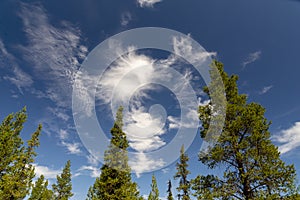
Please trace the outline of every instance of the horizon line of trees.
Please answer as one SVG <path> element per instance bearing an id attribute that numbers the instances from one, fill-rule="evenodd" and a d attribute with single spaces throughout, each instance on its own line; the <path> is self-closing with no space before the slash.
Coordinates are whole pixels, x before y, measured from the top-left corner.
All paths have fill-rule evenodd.
<path id="1" fill-rule="evenodd" d="M 176 173 L 173 178 L 178 183 L 176 196 L 172 194 L 172 180 L 168 180 L 166 193 L 168 200 L 189 200 L 193 198 L 200 200 L 281 200 L 300 200 L 299 190 L 296 180 L 296 171 L 294 165 L 287 165 L 282 161 L 277 147 L 271 142 L 269 128 L 271 123 L 264 117 L 265 109 L 259 104 L 253 102 L 247 103 L 247 95 L 239 94 L 237 85 L 238 75 L 229 76 L 224 70 L 222 64 L 214 59 L 210 73 L 211 77 L 217 77 L 219 73 L 225 88 L 225 99 L 216 98 L 220 101 L 226 101 L 226 108 L 210 104 L 199 106 L 198 113 L 202 126 L 200 132 L 201 138 L 209 142 L 215 136 L 209 132 L 209 126 L 212 121 L 216 127 L 221 127 L 222 132 L 215 145 L 209 148 L 207 152 L 199 152 L 198 160 L 209 169 L 216 169 L 223 170 L 223 175 L 216 175 L 212 173 L 205 175 L 199 174 L 194 179 L 189 178 L 188 162 L 189 158 L 185 151 L 184 146 L 181 147 L 179 160 L 176 164 Z M 8 115 L 2 122 L 0 126 L 0 199 L 7 200 L 15 200 L 27 198 L 31 200 L 68 200 L 73 196 L 72 187 L 71 160 L 67 161 L 61 174 L 57 175 L 56 182 L 50 190 L 48 183 L 44 176 L 35 177 L 34 166 L 34 159 L 37 155 L 35 151 L 39 144 L 39 138 L 42 128 L 40 124 L 25 145 L 20 135 L 27 117 L 26 108 L 17 113 Z M 130 167 L 128 163 L 128 151 L 129 144 L 123 129 L 123 108 L 119 107 L 111 132 L 110 144 L 104 154 L 104 163 L 101 168 L 101 174 L 95 180 L 94 184 L 89 188 L 86 200 L 142 200 L 137 183 L 132 180 Z M 215 95 L 224 96 L 224 90 L 216 83 L 221 80 L 212 80 L 210 86 L 204 87 L 204 91 L 208 96 Z M 149 191 L 148 200 L 159 200 L 160 196 L 156 178 L 153 173 Z M 219 113 L 226 109 L 225 125 L 219 123 L 213 118 L 215 113 Z M 215 94 L 209 92 L 212 87 Z M 33 183 L 34 178 L 38 179 Z"/>

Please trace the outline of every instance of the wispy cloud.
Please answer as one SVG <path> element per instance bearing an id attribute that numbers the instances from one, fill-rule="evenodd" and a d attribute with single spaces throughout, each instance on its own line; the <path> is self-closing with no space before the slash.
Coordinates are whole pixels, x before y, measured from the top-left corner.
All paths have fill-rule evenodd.
<path id="1" fill-rule="evenodd" d="M 76 171 L 75 175 L 74 173 L 75 178 L 76 176 L 87 175 L 93 178 L 99 177 L 101 173 L 101 171 L 99 167 L 84 165 L 82 166 L 77 170 Z"/>
<path id="2" fill-rule="evenodd" d="M 296 122 L 293 126 L 285 130 L 283 130 L 277 135 L 272 138 L 277 142 L 281 143 L 279 146 L 279 151 L 283 154 L 284 154 L 293 150 L 300 146 L 300 122 Z"/>
<path id="3" fill-rule="evenodd" d="M 255 51 L 257 52 L 250 53 L 243 63 L 242 64 L 243 68 L 244 68 L 248 65 L 258 60 L 261 56 L 262 52 L 260 51 Z"/>
<path id="4" fill-rule="evenodd" d="M 87 52 L 87 48 L 81 44 L 81 34 L 79 29 L 78 29 L 68 22 L 64 21 L 60 23 L 58 28 L 49 23 L 47 14 L 43 7 L 38 4 L 31 4 L 21 3 L 21 11 L 19 15 L 23 22 L 25 32 L 28 39 L 28 45 L 19 47 L 25 60 L 33 65 L 35 78 L 45 84 L 46 90 L 44 95 L 50 99 L 59 106 L 65 107 L 70 106 L 71 99 L 72 85 L 74 79 L 74 75 L 79 65 L 80 61 L 84 59 Z M 44 73 L 44 77 L 40 75 Z"/>
<path id="5" fill-rule="evenodd" d="M 273 87 L 273 85 L 269 85 L 271 86 L 266 86 L 261 89 L 261 91 L 259 91 L 259 95 L 260 93 L 261 95 L 266 93 L 270 91 Z"/>
<path id="6" fill-rule="evenodd" d="M 121 18 L 120 22 L 122 26 L 127 26 L 132 19 L 132 16 L 130 12 L 124 12 L 121 14 Z"/>
<path id="7" fill-rule="evenodd" d="M 20 92 L 21 93 L 23 94 L 22 88 L 29 88 L 33 83 L 32 77 L 28 74 L 26 73 L 22 70 L 16 65 L 15 66 L 11 66 L 13 70 L 12 71 L 13 75 L 9 76 L 4 76 L 3 79 L 6 80 L 7 80 L 17 87 Z"/>
<path id="8" fill-rule="evenodd" d="M 52 169 L 46 166 L 42 166 L 37 164 L 34 164 L 36 176 L 39 177 L 41 175 L 45 175 L 43 176 L 47 179 L 55 179 L 57 175 L 61 173 L 61 170 L 58 170 Z"/>
<path id="9" fill-rule="evenodd" d="M 137 0 L 138 3 L 140 7 L 153 7 L 154 5 L 155 4 L 162 1 L 163 0 Z"/>
<path id="10" fill-rule="evenodd" d="M 16 86 L 21 94 L 23 94 L 23 90 L 21 89 L 27 89 L 31 87 L 33 83 L 32 77 L 20 68 L 16 59 L 6 48 L 1 38 L 0 39 L 0 68 L 4 68 L 5 66 L 5 70 L 8 71 L 9 75 L 4 75 L 3 79 L 8 81 L 12 84 Z"/>
<path id="11" fill-rule="evenodd" d="M 80 146 L 80 143 L 70 143 L 63 141 L 60 143 L 67 148 L 68 152 L 68 153 L 78 155 L 80 155 L 82 152 L 80 148 L 81 144 Z"/>

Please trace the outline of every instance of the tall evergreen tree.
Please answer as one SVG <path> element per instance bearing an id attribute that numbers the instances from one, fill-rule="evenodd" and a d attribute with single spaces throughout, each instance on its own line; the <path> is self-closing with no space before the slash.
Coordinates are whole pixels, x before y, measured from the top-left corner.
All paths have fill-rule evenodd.
<path id="1" fill-rule="evenodd" d="M 36 131 L 32 135 L 26 146 L 20 136 L 24 124 L 27 118 L 26 112 L 26 108 L 17 113 L 8 115 L 3 121 L 0 126 L 0 199 L 10 200 L 11 199 L 22 199 L 29 194 L 32 184 L 32 180 L 34 177 L 34 167 L 32 164 L 36 155 L 35 148 L 39 146 L 39 137 L 41 130 L 41 125 L 39 125 Z"/>
<path id="2" fill-rule="evenodd" d="M 187 177 L 190 172 L 187 168 L 188 168 L 188 163 L 189 157 L 185 154 L 184 150 L 184 146 L 182 145 L 180 152 L 180 157 L 179 161 L 176 165 L 177 172 L 176 173 L 174 177 L 174 179 L 179 179 L 179 186 L 177 187 L 178 193 L 179 191 L 178 198 L 180 198 L 183 200 L 190 200 L 189 193 L 190 195 L 190 183 Z"/>
<path id="3" fill-rule="evenodd" d="M 268 131 L 270 123 L 264 116 L 265 110 L 262 106 L 256 103 L 247 103 L 247 96 L 243 94 L 239 94 L 236 82 L 239 78 L 235 75 L 229 77 L 223 70 L 223 66 L 220 62 L 214 61 L 213 64 L 219 71 L 211 70 L 211 76 L 216 78 L 216 73 L 220 73 L 225 87 L 225 93 L 227 103 L 225 124 L 222 129 L 222 133 L 215 145 L 209 149 L 208 153 L 200 151 L 199 158 L 201 162 L 211 168 L 225 169 L 222 177 L 213 175 L 199 176 L 193 181 L 193 187 L 196 191 L 196 195 L 199 199 L 243 199 L 247 200 L 262 199 L 283 199 L 293 195 L 296 173 L 293 165 L 286 165 L 280 158 L 280 153 L 277 147 L 273 145 L 270 139 L 270 132 Z M 199 107 L 199 114 L 202 124 L 201 137 L 207 136 L 212 114 L 213 113 L 217 114 L 219 110 L 211 104 Z M 214 91 L 220 91 L 213 78 L 211 84 L 215 84 Z M 208 87 L 204 87 L 204 91 L 210 96 Z M 219 92 L 220 96 L 225 94 Z M 209 198 L 206 195 L 210 194 Z"/>
<path id="4" fill-rule="evenodd" d="M 130 168 L 128 164 L 128 158 L 127 149 L 129 146 L 126 135 L 122 130 L 123 126 L 123 109 L 121 106 L 116 113 L 116 119 L 111 131 L 112 136 L 108 150 L 105 151 L 104 156 L 104 164 L 101 168 L 101 173 L 100 177 L 96 179 L 94 184 L 89 190 L 87 198 L 89 200 L 130 200 L 143 199 L 139 196 L 139 192 L 136 183 L 132 182 L 131 177 Z"/>
<path id="5" fill-rule="evenodd" d="M 156 179 L 153 173 L 152 178 L 151 189 L 150 193 L 148 197 L 148 200 L 159 200 L 159 192 Z"/>
<path id="6" fill-rule="evenodd" d="M 56 200 L 67 200 L 73 196 L 72 189 L 71 175 L 71 171 L 70 168 L 71 164 L 70 160 L 68 160 L 61 174 L 59 175 L 57 175 L 57 183 L 52 185 L 55 197 Z"/>
<path id="7" fill-rule="evenodd" d="M 48 185 L 48 180 L 45 180 L 43 175 L 41 175 L 35 183 L 30 195 L 29 200 L 54 200 L 53 191 L 48 189 L 47 187 Z"/>
<path id="8" fill-rule="evenodd" d="M 172 192 L 172 184 L 170 179 L 168 182 L 168 187 L 167 192 L 168 194 L 167 199 L 170 200 L 174 200 Z"/>

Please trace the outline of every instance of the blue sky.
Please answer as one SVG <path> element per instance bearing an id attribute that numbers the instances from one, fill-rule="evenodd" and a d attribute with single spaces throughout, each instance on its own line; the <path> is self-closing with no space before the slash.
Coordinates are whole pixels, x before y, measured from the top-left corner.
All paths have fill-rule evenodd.
<path id="1" fill-rule="evenodd" d="M 0 100 L 0 120 L 12 112 L 16 112 L 26 105 L 28 112 L 28 121 L 24 127 L 23 138 L 28 139 L 39 123 L 43 123 L 43 132 L 36 162 L 36 173 L 45 175 L 52 183 L 68 159 L 72 160 L 73 185 L 74 199 L 84 199 L 88 189 L 98 175 L 101 164 L 89 151 L 89 147 L 81 141 L 73 116 L 72 103 L 73 85 L 85 59 L 90 56 L 90 52 L 102 42 L 114 35 L 130 29 L 144 27 L 158 27 L 171 29 L 187 35 L 203 46 L 208 53 L 224 63 L 226 72 L 239 75 L 238 85 L 241 92 L 249 95 L 249 100 L 262 104 L 266 109 L 266 117 L 273 122 L 270 128 L 273 141 L 282 153 L 282 159 L 289 163 L 294 163 L 298 172 L 300 169 L 299 155 L 300 151 L 300 101 L 299 84 L 300 65 L 297 60 L 300 55 L 300 1 L 286 0 L 253 0 L 249 1 L 231 0 L 122 0 L 98 1 L 94 0 L 34 1 L 2 0 L 0 4 L 0 90 L 2 94 Z M 160 159 L 147 153 L 167 147 L 174 137 L 179 126 L 188 128 L 197 126 L 194 110 L 188 109 L 185 116 L 191 123 L 184 123 L 179 120 L 182 110 L 179 105 L 180 99 L 190 108 L 195 104 L 185 99 L 186 83 L 190 83 L 196 98 L 204 102 L 205 98 L 201 92 L 204 82 L 187 62 L 179 59 L 169 52 L 154 50 L 133 51 L 128 54 L 121 56 L 127 49 L 120 44 L 114 44 L 115 54 L 120 56 L 107 69 L 101 78 L 88 79 L 82 84 L 87 84 L 91 81 L 97 85 L 95 104 L 97 118 L 105 134 L 109 137 L 109 130 L 113 122 L 114 107 L 110 106 L 112 101 L 117 105 L 129 99 L 132 106 L 125 114 L 127 120 L 125 128 L 131 143 L 130 151 L 142 152 L 136 159 L 132 158 L 133 177 L 140 187 L 141 194 L 149 194 L 152 172 L 156 175 L 162 198 L 166 195 L 167 181 L 172 178 L 175 172 L 175 162 L 167 163 L 164 158 L 178 155 L 179 151 L 161 155 Z M 197 154 L 202 142 L 197 134 L 187 151 L 190 157 L 191 178 L 200 173 L 206 173 L 207 169 L 197 161 Z M 172 82 L 173 89 L 156 84 L 145 84 L 150 82 L 157 83 L 166 77 L 166 72 L 156 66 L 174 66 L 182 75 L 177 82 Z M 194 52 L 179 48 L 182 40 L 173 41 L 174 52 L 183 56 Z M 87 103 L 90 99 L 83 96 L 81 100 Z M 189 47 L 189 43 L 183 43 L 185 47 Z M 199 62 L 197 55 L 191 54 Z M 143 65 L 147 68 L 139 71 Z M 143 131 L 143 137 L 137 134 Z M 99 141 L 99 145 L 104 145 L 103 141 Z M 134 89 L 140 85 L 139 91 Z M 172 185 L 176 188 L 176 180 Z M 180 86 L 181 90 L 175 90 Z"/>

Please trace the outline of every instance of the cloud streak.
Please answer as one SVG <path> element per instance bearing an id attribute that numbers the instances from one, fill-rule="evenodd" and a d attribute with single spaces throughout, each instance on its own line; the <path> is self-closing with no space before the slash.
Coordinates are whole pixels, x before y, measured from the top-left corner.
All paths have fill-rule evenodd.
<path id="1" fill-rule="evenodd" d="M 300 146 L 300 122 L 296 122 L 293 126 L 287 129 L 281 131 L 279 135 L 274 136 L 273 138 L 275 141 L 280 143 L 279 147 L 279 151 L 283 154 L 287 153 L 295 149 Z"/>
<path id="2" fill-rule="evenodd" d="M 260 51 L 255 51 L 257 52 L 250 53 L 246 59 L 242 64 L 243 68 L 244 68 L 248 65 L 258 60 L 259 59 L 260 59 L 262 52 Z"/>
<path id="3" fill-rule="evenodd" d="M 137 0 L 138 3 L 140 7 L 153 7 L 154 5 L 155 4 L 160 2 L 163 0 Z"/>
<path id="4" fill-rule="evenodd" d="M 261 95 L 266 93 L 270 91 L 273 87 L 273 85 L 269 85 L 271 86 L 266 86 L 261 89 L 261 91 L 259 91 L 260 96 Z"/>

